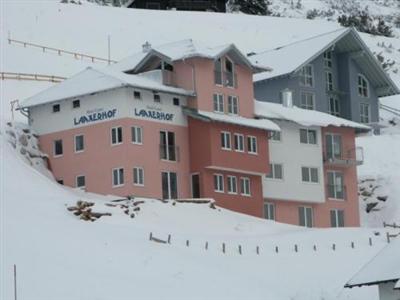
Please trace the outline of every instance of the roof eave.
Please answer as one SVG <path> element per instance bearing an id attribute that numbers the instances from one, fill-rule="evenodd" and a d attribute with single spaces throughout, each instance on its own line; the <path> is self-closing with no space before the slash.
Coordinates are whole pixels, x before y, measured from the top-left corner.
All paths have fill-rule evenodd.
<path id="1" fill-rule="evenodd" d="M 384 283 L 395 282 L 395 283 L 400 279 L 398 278 L 396 279 L 394 279 L 380 280 L 362 283 L 350 284 L 347 283 L 344 287 L 347 288 L 359 287 L 366 286 L 376 285 Z"/>

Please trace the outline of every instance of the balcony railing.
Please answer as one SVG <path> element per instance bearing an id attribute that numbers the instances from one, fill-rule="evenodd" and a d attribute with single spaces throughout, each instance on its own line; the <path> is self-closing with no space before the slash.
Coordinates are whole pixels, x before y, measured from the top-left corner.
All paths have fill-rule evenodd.
<path id="1" fill-rule="evenodd" d="M 345 200 L 347 199 L 346 186 L 342 185 L 334 185 L 328 184 L 327 187 L 327 197 L 331 199 L 340 200 Z"/>
<path id="2" fill-rule="evenodd" d="M 324 155 L 324 162 L 327 164 L 339 166 L 355 166 L 362 165 L 364 160 L 363 148 L 361 147 L 356 147 L 356 148 L 349 150 L 345 153 L 341 152 L 342 153 L 334 153 L 328 150 L 326 152 Z"/>
<path id="3" fill-rule="evenodd" d="M 179 161 L 179 147 L 174 145 L 170 145 L 160 144 L 160 159 L 164 160 L 173 161 Z"/>
<path id="4" fill-rule="evenodd" d="M 214 83 L 218 85 L 224 85 L 222 86 L 237 88 L 237 77 L 236 73 L 224 72 L 214 70 Z"/>

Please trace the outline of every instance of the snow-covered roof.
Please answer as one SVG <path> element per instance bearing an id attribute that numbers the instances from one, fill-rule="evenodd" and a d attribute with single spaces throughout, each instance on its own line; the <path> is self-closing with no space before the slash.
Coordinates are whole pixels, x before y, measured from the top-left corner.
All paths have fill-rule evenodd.
<path id="1" fill-rule="evenodd" d="M 255 102 L 255 116 L 262 118 L 284 120 L 294 122 L 302 126 L 316 126 L 325 127 L 329 126 L 344 127 L 350 127 L 365 130 L 370 130 L 370 127 L 362 124 L 351 121 L 341 118 L 325 113 L 314 110 L 309 110 L 300 108 L 295 106 L 287 107 L 281 104 L 267 102 L 255 101 Z"/>
<path id="2" fill-rule="evenodd" d="M 237 60 L 253 69 L 255 72 L 264 71 L 270 71 L 270 68 L 262 64 L 263 63 L 254 64 L 233 44 L 228 44 L 212 47 L 190 39 L 183 40 L 152 47 L 147 51 L 142 51 L 134 54 L 109 67 L 114 70 L 123 71 L 132 71 L 137 72 L 140 68 L 142 66 L 154 56 L 159 57 L 168 62 L 176 61 L 195 57 L 199 57 L 212 59 L 216 59 L 227 53 L 233 56 Z"/>
<path id="3" fill-rule="evenodd" d="M 178 88 L 167 86 L 143 76 L 135 75 L 131 75 L 107 69 L 99 70 L 88 67 L 88 68 L 81 72 L 62 82 L 26 99 L 21 103 L 21 107 L 29 107 L 52 102 L 91 94 L 97 92 L 101 92 L 117 88 L 126 87 L 134 87 L 182 95 L 193 95 L 194 92 Z"/>
<path id="4" fill-rule="evenodd" d="M 191 109 L 189 108 L 185 108 L 184 111 L 187 115 L 200 119 L 207 121 L 211 121 L 220 122 L 238 125 L 248 127 L 261 129 L 268 130 L 280 131 L 280 127 L 272 121 L 264 119 L 257 119 L 247 118 L 239 116 L 233 116 L 225 114 L 205 111 Z"/>
<path id="5" fill-rule="evenodd" d="M 255 65 L 267 65 L 272 68 L 272 72 L 263 72 L 253 75 L 254 82 L 258 82 L 269 79 L 291 74 L 297 72 L 305 65 L 312 62 L 315 58 L 333 47 L 337 52 L 350 52 L 354 53 L 353 58 L 357 63 L 361 70 L 373 84 L 376 88 L 378 96 L 383 97 L 400 93 L 400 90 L 382 68 L 380 64 L 361 38 L 357 31 L 352 28 L 341 28 L 333 31 L 325 33 L 309 38 L 271 49 L 258 53 L 249 57 L 250 61 Z"/>
<path id="6" fill-rule="evenodd" d="M 399 285 L 398 281 L 400 280 L 400 238 L 395 238 L 369 262 L 344 286 L 346 287 L 350 287 L 366 285 L 370 285 L 392 281 L 397 282 L 397 285 Z"/>

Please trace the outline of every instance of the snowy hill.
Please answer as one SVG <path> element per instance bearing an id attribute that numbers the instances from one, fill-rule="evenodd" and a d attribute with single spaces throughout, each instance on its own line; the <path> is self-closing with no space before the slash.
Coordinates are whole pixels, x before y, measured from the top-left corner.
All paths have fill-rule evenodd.
<path id="1" fill-rule="evenodd" d="M 114 197 L 88 194 L 61 186 L 31 166 L 29 162 L 21 159 L 21 151 L 13 148 L 16 136 L 26 135 L 29 141 L 35 138 L 21 126 L 6 126 L 6 130 L 0 133 L 0 150 L 2 154 L 2 174 L 8 174 L 2 178 L 1 200 L 2 214 L 1 299 L 11 299 L 13 294 L 13 264 L 17 265 L 19 298 L 27 299 L 126 299 L 133 296 L 139 299 L 290 299 L 299 300 L 376 299 L 377 291 L 374 287 L 363 289 L 343 289 L 343 285 L 360 267 L 377 253 L 386 243 L 384 230 L 360 229 L 307 229 L 276 223 L 239 214 L 205 204 L 179 203 L 172 201 L 164 202 L 148 199 L 138 199 L 119 201 Z M 92 211 L 112 214 L 92 222 L 82 221 L 66 208 L 76 205 L 77 200 L 93 202 Z M 171 233 L 171 244 L 166 244 L 148 240 L 150 231 L 157 238 L 165 241 Z M 34 142 L 25 147 L 28 151 L 34 151 Z M 238 245 L 242 245 L 242 254 L 239 253 Z M 21 146 L 18 138 L 16 149 Z M 227 246 L 223 253 L 223 243 Z"/>

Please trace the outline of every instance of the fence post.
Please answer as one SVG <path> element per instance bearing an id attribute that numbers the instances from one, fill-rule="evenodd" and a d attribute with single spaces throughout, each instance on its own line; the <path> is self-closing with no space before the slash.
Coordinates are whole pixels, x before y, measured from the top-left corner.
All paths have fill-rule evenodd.
<path id="1" fill-rule="evenodd" d="M 259 246 L 256 246 L 256 252 L 258 256 L 259 254 Z"/>
<path id="2" fill-rule="evenodd" d="M 14 264 L 14 300 L 17 300 L 17 277 L 16 264 Z"/>
<path id="3" fill-rule="evenodd" d="M 167 239 L 168 244 L 171 244 L 171 234 L 168 235 L 168 241 Z"/>
<path id="4" fill-rule="evenodd" d="M 224 254 L 225 252 L 226 249 L 225 248 L 225 243 L 222 243 L 222 250 Z"/>
<path id="5" fill-rule="evenodd" d="M 390 243 L 390 237 L 389 232 L 386 232 L 387 242 L 388 243 Z"/>
<path id="6" fill-rule="evenodd" d="M 336 250 L 336 246 L 334 242 L 332 245 L 332 249 L 335 251 Z"/>
<path id="7" fill-rule="evenodd" d="M 153 235 L 152 237 L 152 232 L 150 232 L 149 239 L 149 240 L 153 240 L 152 239 Z"/>
<path id="8" fill-rule="evenodd" d="M 278 253 L 279 251 L 279 250 L 278 246 L 275 246 L 275 252 Z"/>
<path id="9" fill-rule="evenodd" d="M 186 246 L 189 247 L 189 240 L 186 240 Z"/>
<path id="10" fill-rule="evenodd" d="M 353 241 L 351 242 L 351 246 L 354 250 L 355 246 L 355 245 Z"/>
<path id="11" fill-rule="evenodd" d="M 369 245 L 372 246 L 372 239 L 373 238 L 369 237 Z"/>
<path id="12" fill-rule="evenodd" d="M 317 251 L 317 248 L 315 244 L 313 247 L 314 251 Z"/>
<path id="13" fill-rule="evenodd" d="M 206 241 L 205 245 L 205 249 L 208 250 L 208 241 Z"/>
<path id="14" fill-rule="evenodd" d="M 241 256 L 242 252 L 242 246 L 240 245 L 238 247 L 239 253 Z"/>
<path id="15" fill-rule="evenodd" d="M 295 250 L 295 252 L 298 252 L 298 245 L 296 243 L 294 248 Z"/>

